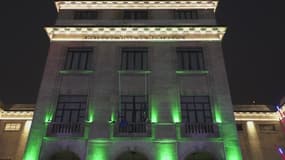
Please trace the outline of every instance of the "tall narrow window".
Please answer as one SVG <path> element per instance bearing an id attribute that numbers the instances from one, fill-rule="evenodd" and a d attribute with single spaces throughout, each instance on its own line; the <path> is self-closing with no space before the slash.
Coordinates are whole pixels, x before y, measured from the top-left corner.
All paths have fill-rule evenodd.
<path id="1" fill-rule="evenodd" d="M 54 122 L 67 123 L 77 123 L 84 122 L 85 118 L 87 101 L 87 96 L 83 95 L 63 95 L 59 96 L 58 102 L 54 119 Z"/>
<path id="2" fill-rule="evenodd" d="M 75 11 L 74 12 L 74 17 L 72 17 L 76 20 L 82 20 L 80 19 L 84 20 L 84 19 L 88 20 L 97 19 L 97 11 L 93 10 L 77 10 Z"/>
<path id="3" fill-rule="evenodd" d="M 123 19 L 130 20 L 141 20 L 148 19 L 148 11 L 144 10 L 125 10 L 123 13 Z"/>
<path id="4" fill-rule="evenodd" d="M 180 20 L 186 19 L 184 20 L 189 19 L 198 19 L 198 10 L 175 10 L 174 14 L 174 18 L 177 19 L 182 19 Z"/>
<path id="5" fill-rule="evenodd" d="M 85 70 L 89 69 L 89 60 L 90 56 L 93 51 L 93 49 L 89 47 L 81 47 L 79 48 L 68 48 L 66 56 L 66 59 L 64 67 L 65 70 Z"/>
<path id="6" fill-rule="evenodd" d="M 193 47 L 193 48 L 188 47 L 186 48 L 177 48 L 176 50 L 178 58 L 178 70 L 205 70 L 205 66 L 204 62 L 203 51 L 201 47 Z"/>
<path id="7" fill-rule="evenodd" d="M 125 121 L 129 123 L 133 123 L 146 122 L 146 120 L 148 116 L 148 108 L 147 97 L 145 96 L 121 96 L 120 116 L 121 121 Z"/>
<path id="8" fill-rule="evenodd" d="M 146 70 L 147 68 L 147 55 L 148 49 L 144 47 L 140 47 L 136 48 L 122 48 L 121 59 L 121 69 L 124 70 Z"/>
<path id="9" fill-rule="evenodd" d="M 210 123 L 212 122 L 212 118 L 210 105 L 209 98 L 208 96 L 181 96 L 181 102 L 182 120 L 183 122 L 194 123 Z"/>

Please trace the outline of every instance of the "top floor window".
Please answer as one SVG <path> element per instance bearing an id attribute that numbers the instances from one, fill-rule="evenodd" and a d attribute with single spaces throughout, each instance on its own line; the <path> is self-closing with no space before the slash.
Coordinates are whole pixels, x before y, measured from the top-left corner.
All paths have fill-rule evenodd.
<path id="1" fill-rule="evenodd" d="M 89 69 L 89 63 L 90 55 L 93 51 L 93 49 L 89 47 L 75 47 L 73 48 L 68 48 L 66 56 L 66 59 L 64 67 L 65 70 L 85 70 Z"/>
<path id="2" fill-rule="evenodd" d="M 187 47 L 185 48 L 177 48 L 176 50 L 178 58 L 178 69 L 181 70 L 205 70 L 205 66 L 204 62 L 203 51 L 201 47 Z"/>
<path id="3" fill-rule="evenodd" d="M 123 14 L 123 19 L 130 20 L 139 20 L 148 19 L 148 12 L 145 10 L 125 10 Z"/>
<path id="4" fill-rule="evenodd" d="M 143 70 L 147 69 L 147 55 L 148 49 L 144 47 L 137 47 L 133 48 L 122 48 L 121 59 L 121 69 L 124 70 Z"/>
<path id="5" fill-rule="evenodd" d="M 177 19 L 182 19 L 180 20 L 186 19 L 184 20 L 189 19 L 198 19 L 198 10 L 175 10 L 174 14 L 174 18 Z"/>
<path id="6" fill-rule="evenodd" d="M 88 20 L 97 19 L 97 11 L 93 10 L 77 10 L 73 12 L 75 13 L 74 14 L 73 18 L 76 20 L 84 19 Z"/>

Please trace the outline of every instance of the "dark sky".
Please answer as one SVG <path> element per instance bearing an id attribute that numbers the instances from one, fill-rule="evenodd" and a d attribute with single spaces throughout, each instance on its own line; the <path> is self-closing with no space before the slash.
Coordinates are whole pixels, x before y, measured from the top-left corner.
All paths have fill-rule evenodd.
<path id="1" fill-rule="evenodd" d="M 284 48 L 285 44 L 284 35 L 284 26 L 281 21 L 285 21 L 284 8 L 281 8 L 281 0 L 274 1 L 266 0 L 222 0 L 217 10 L 217 19 L 220 24 L 228 26 L 228 29 L 223 41 L 223 47 L 232 99 L 234 104 L 249 104 L 254 100 L 259 104 L 277 104 L 282 96 L 285 95 L 285 53 Z M 1 39 L 2 37 L 0 60 L 0 98 L 5 104 L 18 103 L 35 103 L 48 50 L 49 44 L 49 39 L 42 27 L 54 24 L 56 17 L 56 11 L 52 0 L 18 0 L 4 3 L 11 3 L 1 6 L 1 15 L 5 17 L 1 21 Z"/>

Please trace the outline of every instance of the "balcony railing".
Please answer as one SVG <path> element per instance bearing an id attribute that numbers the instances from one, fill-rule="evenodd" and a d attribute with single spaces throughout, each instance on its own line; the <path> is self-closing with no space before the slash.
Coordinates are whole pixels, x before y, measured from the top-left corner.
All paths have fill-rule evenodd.
<path id="1" fill-rule="evenodd" d="M 182 123 L 181 128 L 182 133 L 181 131 L 182 136 L 189 137 L 219 137 L 218 128 L 217 124 L 211 123 Z"/>
<path id="2" fill-rule="evenodd" d="M 115 125 L 115 136 L 128 137 L 141 137 L 150 136 L 151 134 L 150 124 L 145 122 L 117 122 Z"/>
<path id="3" fill-rule="evenodd" d="M 84 130 L 84 124 L 82 123 L 64 123 L 56 122 L 52 122 L 48 124 L 47 132 L 47 136 L 69 136 L 78 137 L 83 136 Z"/>

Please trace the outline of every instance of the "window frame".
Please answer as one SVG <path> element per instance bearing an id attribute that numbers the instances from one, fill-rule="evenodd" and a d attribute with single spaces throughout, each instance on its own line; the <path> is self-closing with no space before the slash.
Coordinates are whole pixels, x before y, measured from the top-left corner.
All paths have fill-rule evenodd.
<path id="1" fill-rule="evenodd" d="M 182 122 L 187 123 L 213 123 L 213 117 L 211 107 L 210 97 L 208 96 L 180 96 L 181 114 Z M 195 99 L 198 98 L 202 98 L 200 97 L 207 98 L 207 102 L 196 102 Z M 203 122 L 198 119 L 199 114 L 197 113 L 200 112 L 202 111 Z M 193 99 L 191 103 L 191 101 L 185 101 L 181 100 L 185 97 L 186 98 L 191 98 Z M 191 118 L 191 114 L 193 114 L 194 112 L 194 121 L 192 122 Z M 202 109 L 197 108 L 198 105 L 202 105 Z M 194 109 L 190 109 L 191 105 L 193 105 Z M 208 109 L 206 108 L 205 110 L 205 105 L 208 105 Z M 209 115 L 205 115 L 207 111 Z M 186 117 L 185 119 L 185 115 L 186 113 Z M 185 105 L 185 109 L 184 107 Z"/>
<path id="2" fill-rule="evenodd" d="M 73 13 L 73 19 L 76 20 L 94 20 L 98 19 L 98 11 L 96 10 L 75 10 Z"/>
<path id="3" fill-rule="evenodd" d="M 149 11 L 147 10 L 123 10 L 122 17 L 125 20 L 145 20 L 149 19 Z"/>
<path id="4" fill-rule="evenodd" d="M 176 48 L 177 64 L 177 70 L 182 71 L 201 71 L 206 70 L 205 59 L 203 47 L 178 47 Z"/>
<path id="5" fill-rule="evenodd" d="M 66 50 L 65 55 L 65 59 L 63 67 L 63 70 L 79 71 L 84 70 L 90 70 L 91 65 L 91 61 L 92 55 L 94 51 L 95 50 L 91 47 L 68 47 Z M 83 54 L 85 57 L 85 61 L 84 58 L 82 60 Z"/>
<path id="6" fill-rule="evenodd" d="M 186 9 L 182 10 L 174 10 L 174 19 L 179 20 L 195 20 L 199 19 L 199 10 L 197 9 Z"/>
<path id="7" fill-rule="evenodd" d="M 140 71 L 147 70 L 148 68 L 148 58 L 149 48 L 147 47 L 122 47 L 121 50 L 121 61 L 120 70 L 127 71 Z M 140 58 L 138 60 L 138 54 Z"/>
<path id="8" fill-rule="evenodd" d="M 88 101 L 88 96 L 86 95 L 60 95 L 58 96 L 57 105 L 55 111 L 54 117 L 53 118 L 53 122 L 58 123 L 82 123 L 86 120 Z M 70 105 L 71 104 L 79 104 L 79 107 L 74 109 L 69 106 L 66 106 L 70 108 L 66 108 L 65 104 L 66 105 Z M 77 114 L 77 119 L 75 122 L 71 120 L 73 113 Z M 86 100 L 80 100 L 72 102 L 74 99 L 72 101 L 72 98 L 83 98 Z M 66 116 L 70 119 L 67 121 L 65 121 L 65 114 L 70 114 Z M 61 100 L 61 98 L 71 98 L 68 100 Z M 59 105 L 64 105 L 62 106 Z M 83 108 L 82 106 L 83 104 Z M 59 121 L 58 119 L 59 117 Z M 61 115 L 58 115 L 59 114 Z M 81 115 L 82 114 L 84 115 Z"/>

